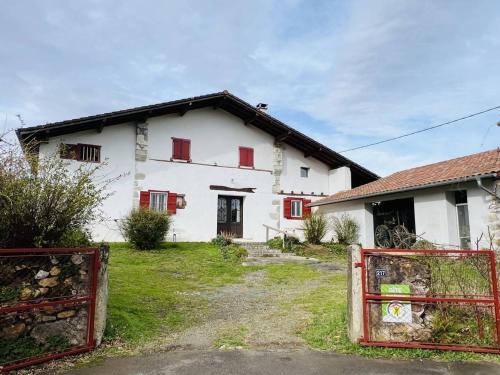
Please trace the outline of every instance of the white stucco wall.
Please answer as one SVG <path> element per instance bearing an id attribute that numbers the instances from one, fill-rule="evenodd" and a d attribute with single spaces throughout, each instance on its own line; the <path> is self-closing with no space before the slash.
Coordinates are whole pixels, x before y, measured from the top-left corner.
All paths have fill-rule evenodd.
<path id="1" fill-rule="evenodd" d="M 467 190 L 470 230 L 472 247 L 476 246 L 474 241 L 484 233 L 483 239 L 480 243 L 480 248 L 489 246 L 487 236 L 489 205 L 487 198 L 488 194 L 477 187 L 475 182 L 463 183 L 409 192 L 339 203 L 321 206 L 317 209 L 331 217 L 340 215 L 345 212 L 357 220 L 361 227 L 361 236 L 360 241 L 364 247 L 370 248 L 375 246 L 373 234 L 373 217 L 370 211 L 371 202 L 399 199 L 412 197 L 414 201 L 415 225 L 417 234 L 430 241 L 441 245 L 445 248 L 459 248 L 457 216 L 456 208 L 451 197 L 455 190 Z"/>
<path id="2" fill-rule="evenodd" d="M 328 176 L 330 168 L 325 164 L 312 157 L 305 158 L 304 153 L 288 145 L 284 145 L 283 162 L 283 172 L 281 182 L 282 190 L 287 193 L 293 191 L 296 193 L 313 194 L 329 194 Z M 309 175 L 307 178 L 301 177 L 300 170 L 301 166 L 309 168 Z"/>
<path id="3" fill-rule="evenodd" d="M 261 130 L 244 124 L 242 120 L 223 111 L 210 109 L 189 110 L 184 116 L 169 115 L 147 119 L 148 136 L 146 161 L 135 161 L 136 140 L 136 124 L 124 124 L 104 127 L 101 133 L 94 131 L 80 132 L 52 138 L 39 149 L 41 155 L 57 152 L 59 143 L 83 143 L 101 145 L 102 157 L 107 163 L 102 172 L 109 177 L 126 175 L 111 186 L 115 194 L 106 201 L 103 207 L 107 220 L 97 223 L 92 227 L 95 240 L 118 241 L 122 239 L 116 223 L 131 210 L 138 198 L 137 190 L 164 190 L 186 195 L 187 207 L 179 210 L 173 217 L 173 228 L 169 237 L 175 232 L 178 241 L 208 241 L 216 235 L 217 221 L 217 195 L 243 196 L 243 236 L 248 239 L 265 241 L 265 229 L 262 224 L 289 229 L 301 227 L 301 220 L 284 220 L 282 202 L 287 195 L 272 193 L 272 187 L 274 182 L 273 167 L 274 138 Z M 285 194 L 294 191 L 313 201 L 320 198 L 309 194 L 329 193 L 329 167 L 313 157 L 304 158 L 303 153 L 287 145 L 283 146 L 283 171 L 281 175 L 281 189 Z M 172 137 L 191 139 L 191 163 L 169 162 L 172 154 Z M 239 168 L 239 146 L 254 147 L 254 169 Z M 235 188 L 255 188 L 255 193 L 210 190 L 209 185 L 220 185 Z M 300 176 L 300 166 L 310 167 L 308 179 Z M 67 162 L 75 167 L 83 163 L 75 161 Z M 280 205 L 279 214 L 276 213 L 276 204 Z"/>
<path id="4" fill-rule="evenodd" d="M 335 204 L 321 206 L 317 207 L 318 211 L 326 215 L 330 221 L 335 217 L 340 217 L 343 213 L 347 214 L 359 224 L 360 228 L 360 233 L 359 242 L 363 247 L 368 248 L 373 247 L 373 216 L 371 206 L 362 201 L 354 201 L 350 202 L 346 202 Z M 326 238 L 329 240 L 335 236 L 331 228 Z"/>
<path id="5" fill-rule="evenodd" d="M 95 240 L 105 239 L 109 241 L 113 241 L 121 239 L 115 220 L 127 214 L 132 208 L 133 177 L 134 169 L 135 127 L 132 123 L 118 126 L 112 126 L 104 128 L 101 133 L 94 131 L 88 131 L 70 134 L 52 138 L 46 143 L 40 144 L 40 156 L 57 154 L 60 143 L 79 143 L 101 145 L 101 159 L 105 164 L 97 176 L 102 180 L 121 176 L 118 180 L 110 184 L 108 192 L 113 194 L 106 201 L 102 208 L 104 219 L 92 225 L 92 230 Z M 84 167 L 91 167 L 95 165 L 68 160 L 68 164 L 73 168 Z"/>

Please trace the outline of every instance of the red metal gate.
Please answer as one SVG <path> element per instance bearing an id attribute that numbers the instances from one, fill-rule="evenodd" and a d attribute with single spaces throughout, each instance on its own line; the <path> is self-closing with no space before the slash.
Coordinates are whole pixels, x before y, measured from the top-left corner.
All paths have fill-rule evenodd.
<path id="1" fill-rule="evenodd" d="M 495 256 L 493 251 L 451 250 L 365 249 L 361 249 L 361 262 L 355 265 L 362 268 L 363 336 L 360 342 L 364 345 L 415 348 L 440 349 L 496 353 L 500 353 L 500 317 Z"/>
<path id="2" fill-rule="evenodd" d="M 0 372 L 6 372 L 72 354 L 81 353 L 93 349 L 95 345 L 94 334 L 94 324 L 97 282 L 99 263 L 99 249 L 0 249 L 0 347 Z"/>

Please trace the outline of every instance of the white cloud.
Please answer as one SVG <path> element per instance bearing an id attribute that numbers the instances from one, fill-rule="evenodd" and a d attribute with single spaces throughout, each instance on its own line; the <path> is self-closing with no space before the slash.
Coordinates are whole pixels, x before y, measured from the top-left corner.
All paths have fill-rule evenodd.
<path id="1" fill-rule="evenodd" d="M 442 2 L 417 0 L 339 1 L 201 1 L 91 1 L 84 7 L 77 2 L 54 3 L 20 0 L 3 6 L 0 18 L 0 111 L 8 114 L 8 126 L 17 127 L 17 112 L 31 125 L 228 89 L 251 103 L 267 102 L 271 111 L 286 111 L 302 114 L 289 121 L 338 150 L 348 148 L 448 120 L 498 103 L 500 40 L 496 29 L 500 21 L 500 5 L 494 0 L 471 3 L 467 1 Z M 486 127 L 498 118 L 493 115 L 469 121 L 467 126 L 456 126 L 346 155 L 382 174 L 423 161 L 427 162 L 498 146 L 498 127 L 492 129 L 484 145 L 480 146 Z"/>

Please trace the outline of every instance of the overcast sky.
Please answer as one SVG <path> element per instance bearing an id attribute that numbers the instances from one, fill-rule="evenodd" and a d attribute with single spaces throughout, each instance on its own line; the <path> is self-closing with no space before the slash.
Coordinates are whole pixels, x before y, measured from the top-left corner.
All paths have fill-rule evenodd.
<path id="1" fill-rule="evenodd" d="M 16 114 L 21 114 L 27 126 L 226 90 L 253 104 L 269 103 L 269 113 L 338 151 L 416 130 L 500 104 L 500 1 L 376 0 L 354 1 L 278 0 L 226 1 L 102 0 L 84 1 L 17 0 L 2 3 L 0 14 L 0 129 L 20 127 Z M 500 110 L 402 140 L 343 154 L 382 175 L 406 168 L 498 147 L 500 138 Z"/>

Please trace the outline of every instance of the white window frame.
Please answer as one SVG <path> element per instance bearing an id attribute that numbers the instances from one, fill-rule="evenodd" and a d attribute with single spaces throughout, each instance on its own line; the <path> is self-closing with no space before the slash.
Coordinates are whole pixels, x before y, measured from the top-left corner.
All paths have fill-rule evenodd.
<path id="1" fill-rule="evenodd" d="M 290 214 L 292 218 L 302 218 L 303 216 L 303 201 L 298 199 L 292 199 L 290 205 Z M 295 208 L 294 210 L 294 206 L 296 206 Z M 295 211 L 299 210 L 298 211 L 298 212 Z"/>
<path id="2" fill-rule="evenodd" d="M 461 249 L 465 249 L 462 245 L 462 240 L 468 240 L 469 246 L 470 249 L 472 246 L 470 230 L 470 219 L 468 205 L 468 194 L 467 190 L 463 190 L 465 191 L 466 202 L 462 203 L 456 203 L 456 195 L 458 191 L 454 191 L 455 197 L 455 210 L 456 226 L 458 238 L 459 246 Z M 468 233 L 464 235 L 460 233 L 460 232 L 459 209 L 462 206 L 466 206 L 467 213 Z"/>
<path id="3" fill-rule="evenodd" d="M 168 193 L 169 192 L 150 192 L 150 209 L 154 211 L 163 212 L 167 211 Z M 163 204 L 160 204 L 161 202 L 160 196 L 161 197 L 163 197 Z"/>

